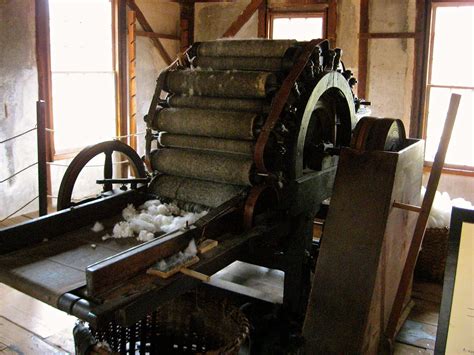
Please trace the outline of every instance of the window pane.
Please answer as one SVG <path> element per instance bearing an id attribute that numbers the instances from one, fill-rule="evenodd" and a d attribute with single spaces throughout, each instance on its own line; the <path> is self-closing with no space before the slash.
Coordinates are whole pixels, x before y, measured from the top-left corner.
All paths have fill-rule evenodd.
<path id="1" fill-rule="evenodd" d="M 115 81 L 113 73 L 89 73 L 85 74 L 75 73 L 53 73 L 53 90 L 54 138 L 56 151 L 79 148 L 108 139 L 115 135 Z"/>
<path id="2" fill-rule="evenodd" d="M 295 39 L 301 41 L 307 41 L 313 39 L 323 38 L 323 17 L 306 17 L 308 18 L 300 17 L 278 17 L 273 19 L 272 26 L 272 39 Z"/>
<path id="3" fill-rule="evenodd" d="M 474 6 L 464 6 L 456 7 L 451 6 L 447 7 L 439 7 L 435 8 L 436 14 L 434 33 L 432 73 L 431 84 L 455 86 L 474 86 Z"/>
<path id="4" fill-rule="evenodd" d="M 451 93 L 457 93 L 462 95 L 461 101 L 457 116 L 446 159 L 446 163 L 450 164 L 461 165 L 474 166 L 474 90 L 456 90 L 437 88 L 431 88 L 429 95 L 429 104 L 426 148 L 425 159 L 428 161 L 433 161 L 435 156 L 443 128 Z"/>
<path id="5" fill-rule="evenodd" d="M 50 17 L 51 61 L 52 71 L 109 71 L 113 70 L 112 43 L 112 9 L 110 0 L 49 0 Z"/>

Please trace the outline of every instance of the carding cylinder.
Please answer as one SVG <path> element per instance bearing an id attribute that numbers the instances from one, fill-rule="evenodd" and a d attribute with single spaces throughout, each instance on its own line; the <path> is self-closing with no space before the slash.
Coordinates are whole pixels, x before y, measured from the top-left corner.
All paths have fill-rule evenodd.
<path id="1" fill-rule="evenodd" d="M 270 105 L 261 99 L 241 99 L 223 98 L 200 96 L 190 96 L 170 95 L 167 100 L 170 107 L 181 107 L 214 110 L 226 110 L 261 113 L 269 111 Z"/>
<path id="2" fill-rule="evenodd" d="M 247 188 L 243 186 L 240 186 L 193 179 L 175 176 L 163 175 L 159 175 L 150 182 L 149 191 L 156 194 L 161 197 L 203 205 L 213 208 L 218 206 L 230 199 Z"/>
<path id="3" fill-rule="evenodd" d="M 253 153 L 253 142 L 240 140 L 235 140 L 204 137 L 180 135 L 171 134 L 162 132 L 159 137 L 159 142 L 161 146 L 166 147 L 180 148 L 201 150 L 245 155 L 251 157 Z"/>
<path id="4" fill-rule="evenodd" d="M 237 185 L 252 185 L 255 179 L 253 161 L 250 157 L 239 156 L 239 155 L 206 153 L 201 151 L 196 151 L 180 149 L 165 149 L 153 150 L 151 157 L 152 168 L 166 174 L 223 183 L 227 183 Z"/>
<path id="5" fill-rule="evenodd" d="M 198 56 L 230 57 L 283 57 L 288 48 L 296 44 L 297 40 L 274 40 L 270 41 L 266 40 L 230 40 L 226 41 L 219 41 L 203 42 L 198 44 L 197 53 Z"/>
<path id="6" fill-rule="evenodd" d="M 275 75 L 269 72 L 221 71 L 204 71 L 182 70 L 168 72 L 165 79 L 164 91 L 191 96 L 195 95 L 232 98 L 264 98 L 270 93 L 276 90 L 277 81 Z"/>
<path id="7" fill-rule="evenodd" d="M 271 57 L 267 58 L 239 57 L 211 57 L 199 56 L 193 61 L 193 65 L 200 68 L 208 69 L 210 68 L 216 70 L 242 70 L 265 71 L 277 72 L 279 71 L 289 69 L 284 67 L 283 58 L 275 58 Z"/>
<path id="8" fill-rule="evenodd" d="M 254 131 L 258 116 L 254 113 L 247 113 L 228 111 L 223 111 L 207 110 L 184 108 L 179 109 L 173 108 L 168 108 L 157 111 L 152 123 L 152 128 L 156 130 L 176 134 L 213 137 L 222 138 L 233 139 L 252 140 L 255 136 Z"/>

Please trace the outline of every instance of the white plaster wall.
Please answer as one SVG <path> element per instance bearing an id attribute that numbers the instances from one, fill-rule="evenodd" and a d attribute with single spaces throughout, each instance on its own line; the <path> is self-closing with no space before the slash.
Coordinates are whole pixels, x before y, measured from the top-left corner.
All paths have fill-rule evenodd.
<path id="1" fill-rule="evenodd" d="M 137 37 L 136 42 L 136 78 L 137 90 L 136 94 L 137 106 L 137 132 L 143 132 L 146 128 L 143 118 L 148 111 L 149 107 L 155 88 L 156 80 L 160 71 L 167 66 L 161 57 L 158 51 L 151 40 L 145 37 Z M 179 28 L 180 8 L 178 3 L 153 0 L 136 0 L 137 4 L 145 16 L 155 32 L 168 34 L 179 35 Z M 164 39 L 160 39 L 171 58 L 175 58 L 180 49 L 180 45 L 179 41 Z M 144 154 L 145 139 L 143 135 L 137 138 L 137 150 L 140 155 Z"/>
<path id="2" fill-rule="evenodd" d="M 222 36 L 229 27 L 238 17 L 250 2 L 249 0 L 236 0 L 232 2 L 216 3 L 195 3 L 195 41 L 207 41 L 222 38 Z M 234 37 L 237 38 L 256 38 L 258 35 L 258 16 L 256 12 Z"/>
<path id="3" fill-rule="evenodd" d="M 38 95 L 37 73 L 35 53 L 35 43 L 34 0 L 1 0 L 0 5 L 0 96 L 1 100 L 0 115 L 0 141 L 36 126 L 36 102 Z M 10 180 L 0 184 L 0 219 L 4 218 L 37 195 L 37 168 L 33 167 Z M 37 162 L 36 143 L 36 130 L 22 137 L 4 144 L 0 144 L 0 181 L 32 163 Z M 37 200 L 21 213 L 38 210 Z"/>
<path id="4" fill-rule="evenodd" d="M 342 60 L 347 69 L 349 69 L 353 72 L 356 79 L 358 75 L 358 32 L 360 20 L 359 14 L 360 12 L 360 0 L 338 0 L 337 5 L 337 15 L 336 38 L 336 45 L 343 50 Z"/>

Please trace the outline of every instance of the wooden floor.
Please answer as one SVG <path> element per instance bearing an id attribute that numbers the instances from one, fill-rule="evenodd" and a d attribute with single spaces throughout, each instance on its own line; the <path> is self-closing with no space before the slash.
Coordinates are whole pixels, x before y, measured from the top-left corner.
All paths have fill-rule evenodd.
<path id="1" fill-rule="evenodd" d="M 74 345 L 72 335 L 72 330 L 75 322 L 75 318 L 53 308 L 0 283 L 0 354 L 74 354 Z M 413 294 L 414 306 L 397 339 L 395 354 L 399 355 L 418 354 L 433 354 L 438 318 L 441 289 L 441 285 L 431 284 L 415 284 Z"/>
<path id="2" fill-rule="evenodd" d="M 74 354 L 72 331 L 76 319 L 5 285 L 0 283 L 0 354 Z M 426 283 L 415 283 L 413 287 L 413 296 L 414 305 L 397 338 L 395 354 L 400 355 L 423 354 L 433 354 L 438 320 L 439 308 L 442 290 L 441 285 Z M 23 222 L 37 217 L 38 213 L 35 212 L 12 218 L 0 224 L 0 228 Z"/>

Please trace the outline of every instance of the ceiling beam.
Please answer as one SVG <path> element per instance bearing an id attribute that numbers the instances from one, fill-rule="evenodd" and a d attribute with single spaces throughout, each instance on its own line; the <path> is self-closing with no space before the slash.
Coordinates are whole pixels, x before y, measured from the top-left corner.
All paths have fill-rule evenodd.
<path id="1" fill-rule="evenodd" d="M 252 0 L 248 5 L 237 18 L 230 26 L 225 32 L 222 37 L 234 37 L 238 32 L 248 21 L 252 16 L 264 2 L 264 0 Z"/>
<path id="2" fill-rule="evenodd" d="M 134 0 L 127 0 L 128 5 L 131 10 L 135 11 L 137 20 L 145 32 L 149 32 L 153 33 L 154 32 L 151 26 L 148 22 L 146 18 Z M 161 42 L 158 38 L 154 37 L 149 37 L 157 49 L 160 55 L 168 66 L 172 63 L 172 60 Z"/>

